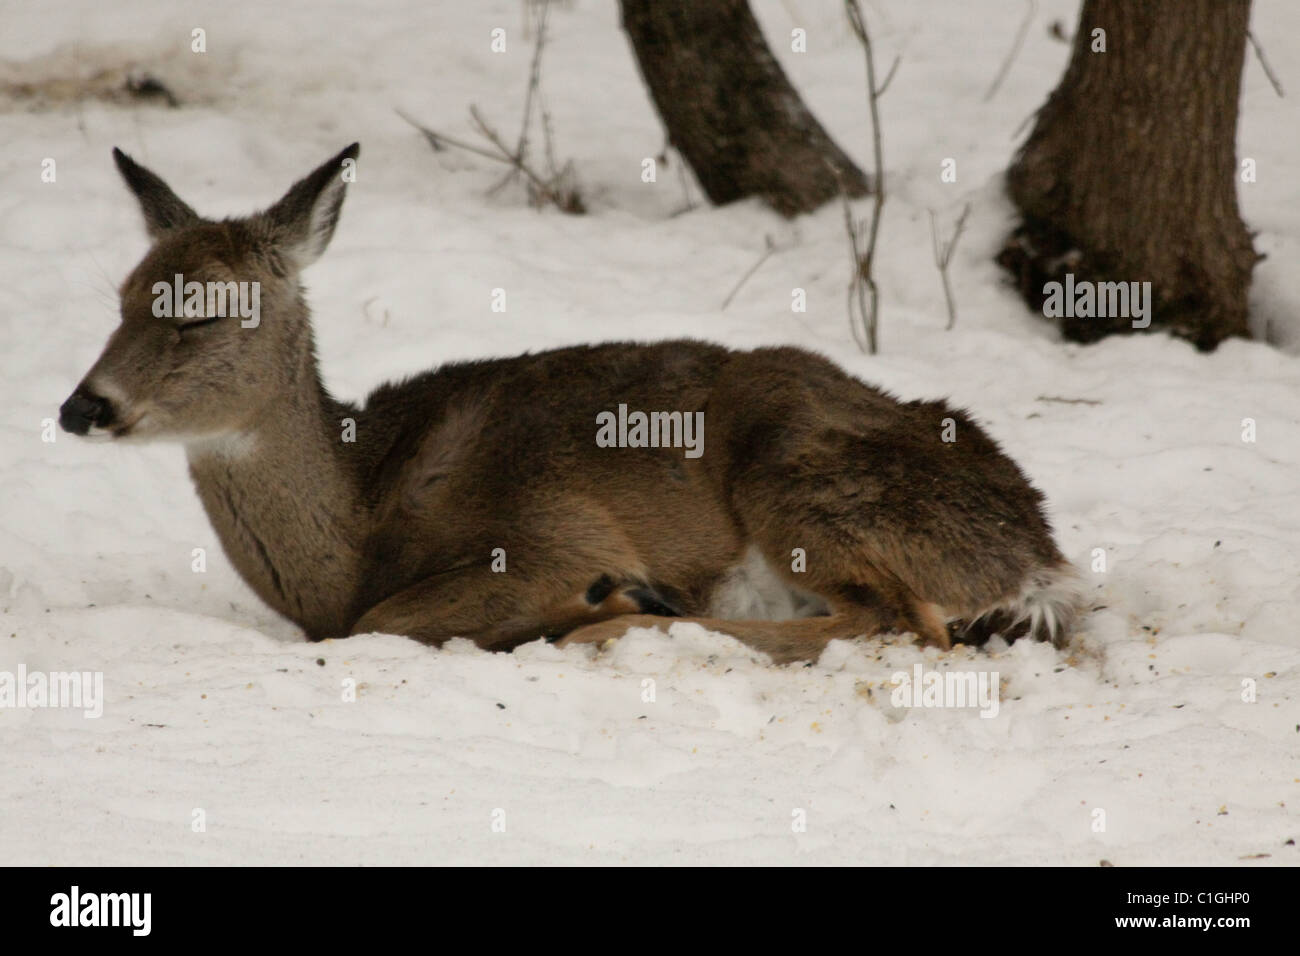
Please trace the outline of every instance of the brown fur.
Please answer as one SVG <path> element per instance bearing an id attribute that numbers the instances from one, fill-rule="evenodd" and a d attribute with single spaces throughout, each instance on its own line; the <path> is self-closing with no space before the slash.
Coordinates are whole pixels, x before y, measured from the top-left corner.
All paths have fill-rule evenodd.
<path id="1" fill-rule="evenodd" d="M 214 223 L 199 219 L 160 179 L 119 154 L 118 164 L 141 202 L 155 245 L 122 287 L 122 324 L 73 397 L 102 404 L 102 429 L 113 436 L 183 440 L 201 500 L 234 566 L 264 601 L 318 639 L 380 630 L 435 644 L 460 635 L 495 650 L 568 632 L 571 642 L 599 641 L 664 617 L 632 613 L 651 607 L 733 635 L 780 662 L 815 658 L 830 640 L 893 630 L 947 648 L 946 616 L 970 620 L 1014 599 L 1032 577 L 1064 568 L 1036 492 L 991 439 L 962 412 L 938 402 L 902 402 L 847 375 L 828 360 L 794 347 L 737 351 L 697 341 L 579 346 L 512 358 L 449 365 L 376 390 L 361 408 L 335 401 L 321 385 L 299 271 L 325 250 L 342 202 L 341 162 L 357 154 L 355 145 L 299 183 L 272 209 L 251 218 Z M 823 598 L 830 615 L 784 622 L 708 619 L 711 593 L 751 547 L 792 586 Z M 180 272 L 188 279 L 259 280 L 262 324 L 242 329 L 237 317 L 179 333 L 176 320 L 151 315 L 151 284 Z M 622 403 L 636 410 L 705 412 L 704 455 L 692 460 L 679 448 L 601 448 L 596 445 L 597 415 Z M 795 548 L 807 552 L 806 572 L 790 570 Z M 506 552 L 505 574 L 491 568 L 497 547 Z M 948 418 L 956 422 L 956 442 L 940 440 Z M 355 422 L 355 442 L 341 441 L 346 419 Z"/>

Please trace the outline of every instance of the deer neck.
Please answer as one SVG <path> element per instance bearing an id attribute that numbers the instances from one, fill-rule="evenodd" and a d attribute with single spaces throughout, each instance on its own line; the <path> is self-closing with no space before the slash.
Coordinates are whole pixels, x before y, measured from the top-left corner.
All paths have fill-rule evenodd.
<path id="1" fill-rule="evenodd" d="M 266 603 L 299 625 L 313 638 L 347 635 L 350 626 L 366 527 L 366 512 L 350 457 L 357 450 L 343 441 L 343 420 L 356 411 L 332 399 L 322 385 L 310 343 L 299 367 L 299 388 L 256 415 L 244 430 L 186 444 L 190 470 L 201 500 L 224 549 L 243 578 Z"/>

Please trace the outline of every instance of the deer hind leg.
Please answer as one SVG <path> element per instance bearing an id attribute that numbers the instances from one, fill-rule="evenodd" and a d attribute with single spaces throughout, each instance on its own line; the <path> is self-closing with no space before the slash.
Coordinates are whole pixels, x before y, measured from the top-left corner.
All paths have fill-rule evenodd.
<path id="1" fill-rule="evenodd" d="M 943 647 L 948 638 L 942 614 L 981 625 L 996 621 L 999 608 L 1028 621 L 1034 636 L 1064 641 L 1075 599 L 1067 563 L 1056 546 L 1042 508 L 1042 498 L 1017 467 L 966 413 L 940 402 L 900 402 L 853 379 L 828 362 L 794 349 L 762 349 L 735 357 L 722 369 L 710 400 L 712 449 L 703 459 L 746 540 L 758 546 L 774 570 L 790 569 L 792 549 L 799 549 L 807 569 L 783 575 L 798 586 L 831 599 L 855 587 L 869 587 L 894 614 L 890 628 L 915 630 L 926 641 Z"/>
<path id="2" fill-rule="evenodd" d="M 815 661 L 831 640 L 868 636 L 891 630 L 914 632 L 923 642 L 946 649 L 950 646 L 947 627 L 936 609 L 910 595 L 900 583 L 886 575 L 871 575 L 873 583 L 844 585 L 827 599 L 831 609 L 829 615 L 785 621 L 731 620 L 703 617 L 676 618 L 681 622 L 698 624 L 706 629 L 730 635 L 745 644 L 768 655 L 777 665 L 798 661 Z M 622 636 L 632 627 L 664 627 L 664 618 L 643 614 L 629 614 L 578 627 L 558 642 L 559 647 L 582 643 L 602 643 Z"/>
<path id="3" fill-rule="evenodd" d="M 537 614 L 537 624 L 531 627 L 535 635 L 555 641 L 580 628 L 602 621 L 636 615 L 659 617 L 680 617 L 682 612 L 670 599 L 649 585 L 638 581 L 619 581 L 606 573 L 599 577 L 581 594 L 562 601 Z"/>
<path id="4" fill-rule="evenodd" d="M 368 610 L 351 628 L 350 634 L 377 632 L 400 634 L 435 647 L 454 637 L 466 637 L 484 649 L 504 651 L 538 639 L 553 640 L 577 628 L 598 621 L 635 614 L 670 616 L 681 614 L 671 600 L 643 582 L 592 573 L 589 586 L 535 605 L 524 592 L 506 586 L 501 577 L 482 568 L 430 578 L 394 595 Z"/>

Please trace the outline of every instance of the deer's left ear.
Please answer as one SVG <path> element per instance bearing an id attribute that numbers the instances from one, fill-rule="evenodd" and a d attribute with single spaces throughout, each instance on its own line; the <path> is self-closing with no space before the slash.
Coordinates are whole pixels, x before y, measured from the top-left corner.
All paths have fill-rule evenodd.
<path id="1" fill-rule="evenodd" d="M 115 146 L 113 153 L 115 163 L 128 186 L 136 196 L 140 204 L 148 233 L 155 241 L 168 230 L 199 222 L 200 218 L 196 212 L 176 195 L 168 185 L 154 173 L 137 163 Z"/>
<path id="2" fill-rule="evenodd" d="M 267 210 L 264 215 L 272 230 L 276 247 L 300 271 L 319 258 L 330 242 L 338 220 L 347 184 L 353 177 L 349 175 L 360 152 L 359 143 L 354 143 L 291 187 L 284 197 Z"/>

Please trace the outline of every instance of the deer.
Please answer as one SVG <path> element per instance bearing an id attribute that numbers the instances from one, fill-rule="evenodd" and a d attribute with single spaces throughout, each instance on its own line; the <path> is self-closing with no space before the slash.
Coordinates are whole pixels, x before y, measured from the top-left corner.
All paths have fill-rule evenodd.
<path id="1" fill-rule="evenodd" d="M 360 146 L 356 142 L 294 184 L 277 202 L 257 214 L 217 221 L 202 218 L 157 175 L 114 148 L 114 162 L 139 205 L 151 247 L 120 287 L 120 323 L 58 414 L 61 428 L 74 435 L 119 442 L 167 441 L 182 444 L 198 496 L 230 562 L 258 597 L 315 641 L 372 633 L 402 635 L 435 647 L 462 637 L 489 651 L 507 651 L 535 640 L 602 647 L 633 629 L 688 621 L 732 637 L 777 665 L 816 662 L 831 640 L 898 634 L 946 651 L 955 640 L 979 643 L 995 633 L 1065 644 L 1078 606 L 1077 574 L 1056 546 L 1040 492 L 967 412 L 940 401 L 902 401 L 853 377 L 824 356 L 793 346 L 738 350 L 698 340 L 585 344 L 511 357 L 452 363 L 377 388 L 359 405 L 336 400 L 322 384 L 302 275 L 324 252 L 334 233 Z M 261 290 L 256 323 L 214 307 L 210 294 L 176 310 L 167 305 L 184 282 Z M 677 414 L 700 425 L 694 450 L 675 446 Z M 651 410 L 656 441 L 630 410 Z"/>

